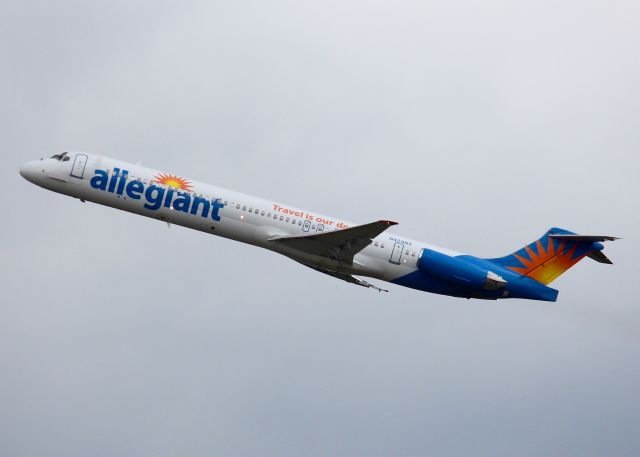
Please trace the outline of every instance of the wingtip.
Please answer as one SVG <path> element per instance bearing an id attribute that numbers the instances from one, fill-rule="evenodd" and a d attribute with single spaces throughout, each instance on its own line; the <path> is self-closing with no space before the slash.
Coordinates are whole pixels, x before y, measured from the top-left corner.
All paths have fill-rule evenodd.
<path id="1" fill-rule="evenodd" d="M 381 222 L 386 224 L 390 226 L 398 225 L 398 223 L 393 221 L 387 220 L 382 220 Z"/>

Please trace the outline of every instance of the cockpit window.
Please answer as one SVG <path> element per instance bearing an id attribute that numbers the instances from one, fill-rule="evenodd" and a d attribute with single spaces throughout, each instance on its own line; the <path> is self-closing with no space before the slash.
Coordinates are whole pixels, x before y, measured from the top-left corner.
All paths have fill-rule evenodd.
<path id="1" fill-rule="evenodd" d="M 60 154 L 56 154 L 52 156 L 50 157 L 59 161 L 69 161 L 68 152 L 64 152 Z"/>

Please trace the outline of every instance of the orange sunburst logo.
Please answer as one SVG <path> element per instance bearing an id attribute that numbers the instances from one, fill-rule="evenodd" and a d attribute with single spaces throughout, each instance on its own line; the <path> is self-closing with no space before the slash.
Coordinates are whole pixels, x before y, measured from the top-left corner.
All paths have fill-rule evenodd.
<path id="1" fill-rule="evenodd" d="M 565 271 L 571 267 L 583 258 L 585 254 L 579 255 L 574 258 L 573 256 L 578 245 L 571 243 L 573 245 L 566 250 L 564 242 L 560 241 L 557 246 L 551 238 L 547 238 L 548 241 L 546 250 L 539 239 L 535 244 L 537 252 L 530 248 L 533 244 L 524 248 L 530 259 L 528 259 L 521 255 L 513 254 L 515 258 L 519 260 L 523 267 L 519 267 L 509 266 L 508 268 L 515 272 L 522 274 L 538 281 L 546 285 L 550 283 Z"/>
<path id="2" fill-rule="evenodd" d="M 153 181 L 160 184 L 177 189 L 184 190 L 190 190 L 192 186 L 190 181 L 172 174 L 166 174 L 162 173 L 155 176 Z"/>

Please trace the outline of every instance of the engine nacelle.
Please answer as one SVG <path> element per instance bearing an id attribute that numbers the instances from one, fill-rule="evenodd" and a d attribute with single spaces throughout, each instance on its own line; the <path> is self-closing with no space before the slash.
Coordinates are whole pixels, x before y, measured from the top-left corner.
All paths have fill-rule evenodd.
<path id="1" fill-rule="evenodd" d="M 486 290 L 495 290 L 500 288 L 506 286 L 507 282 L 499 275 L 492 271 L 474 264 L 460 257 L 454 257 L 425 248 L 418 262 L 418 268 L 425 273 L 459 286 L 468 287 Z"/>

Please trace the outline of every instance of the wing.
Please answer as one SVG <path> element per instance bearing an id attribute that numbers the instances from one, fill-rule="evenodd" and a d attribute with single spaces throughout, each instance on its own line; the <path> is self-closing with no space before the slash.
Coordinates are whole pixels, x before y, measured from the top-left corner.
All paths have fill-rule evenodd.
<path id="1" fill-rule="evenodd" d="M 610 241 L 614 241 L 620 239 L 618 237 L 602 235 L 589 235 L 567 234 L 550 234 L 550 238 L 579 243 L 589 243 Z M 601 251 L 597 250 L 593 250 L 586 256 L 598 262 L 606 264 L 612 264 L 612 261 Z"/>
<path id="2" fill-rule="evenodd" d="M 374 238 L 391 226 L 398 224 L 391 221 L 382 220 L 341 230 L 301 236 L 287 236 L 271 239 L 271 242 L 283 244 L 298 250 L 312 254 L 326 257 L 343 262 L 351 264 L 353 261 L 353 256 L 370 244 Z"/>
<path id="3" fill-rule="evenodd" d="M 380 288 L 372 284 L 348 274 L 335 272 L 314 267 L 306 265 L 315 270 L 350 283 L 359 285 L 368 288 L 372 288 L 380 292 L 388 292 L 388 290 Z"/>

